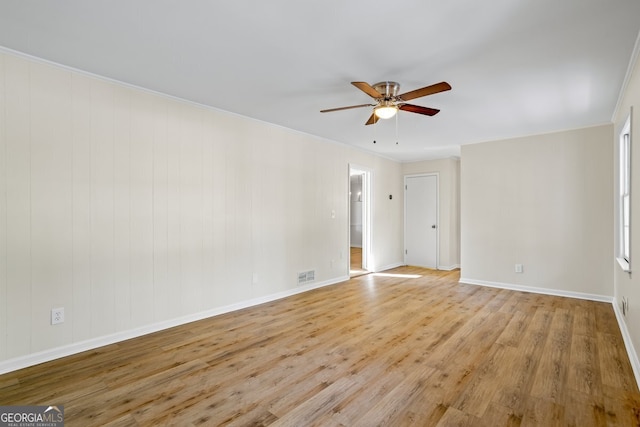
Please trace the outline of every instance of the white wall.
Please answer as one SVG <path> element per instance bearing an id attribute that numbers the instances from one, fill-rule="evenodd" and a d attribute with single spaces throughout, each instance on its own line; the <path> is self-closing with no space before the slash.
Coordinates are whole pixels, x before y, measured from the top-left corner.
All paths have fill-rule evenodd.
<path id="1" fill-rule="evenodd" d="M 631 126 L 632 138 L 632 172 L 631 195 L 632 199 L 631 216 L 631 238 L 632 274 L 624 273 L 614 258 L 614 252 L 610 257 L 615 274 L 615 303 L 619 308 L 622 297 L 627 297 L 629 304 L 629 310 L 624 320 L 628 333 L 627 338 L 632 342 L 636 358 L 633 361 L 637 380 L 640 384 L 640 363 L 637 358 L 640 353 L 640 276 L 637 272 L 640 266 L 640 147 L 640 61 L 636 61 L 632 69 L 632 73 L 620 104 L 615 120 L 615 129 L 614 138 L 617 149 L 618 131 L 622 126 L 629 115 L 630 107 L 634 108 Z M 615 195 L 619 194 L 616 180 Z M 616 178 L 618 172 L 616 167 L 615 174 Z"/>
<path id="2" fill-rule="evenodd" d="M 460 195 L 459 190 L 460 160 L 453 158 L 405 163 L 402 163 L 402 175 L 411 175 L 433 173 L 438 173 L 439 181 L 439 249 L 439 268 L 446 269 L 452 269 L 460 266 L 460 208 L 459 203 Z"/>
<path id="3" fill-rule="evenodd" d="M 380 157 L 376 157 L 366 163 L 357 159 L 355 152 L 351 163 L 369 169 L 369 164 L 374 164 L 371 180 L 372 190 L 372 212 L 371 216 L 372 226 L 371 244 L 373 249 L 369 261 L 369 270 L 376 272 L 399 266 L 404 264 L 403 247 L 403 182 L 401 171 L 401 163 L 393 162 Z M 393 199 L 388 199 L 391 194 Z"/>
<path id="4" fill-rule="evenodd" d="M 403 180 L 399 163 L 265 123 L 209 109 L 28 58 L 0 51 L 0 363 L 81 343 L 151 327 L 180 318 L 295 290 L 298 271 L 316 269 L 316 283 L 332 283 L 348 277 L 348 203 L 349 163 L 357 163 L 373 171 L 373 265 L 376 270 L 402 264 L 402 197 L 388 201 L 388 193 L 400 194 Z M 64 306 L 67 320 L 61 325 L 50 326 L 50 309 Z"/>
<path id="5" fill-rule="evenodd" d="M 573 294 L 586 294 L 592 296 L 612 296 L 613 216 L 612 195 L 613 181 L 613 125 L 604 125 L 595 127 L 501 141 L 490 142 L 463 146 L 461 152 L 461 280 L 481 283 L 542 288 Z M 515 263 L 524 264 L 524 274 L 515 273 Z"/>

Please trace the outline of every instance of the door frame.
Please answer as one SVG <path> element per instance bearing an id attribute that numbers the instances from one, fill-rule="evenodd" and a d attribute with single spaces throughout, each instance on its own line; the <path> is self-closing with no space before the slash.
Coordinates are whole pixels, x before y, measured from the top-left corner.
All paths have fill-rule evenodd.
<path id="1" fill-rule="evenodd" d="M 363 203 L 362 212 L 362 268 L 371 272 L 373 267 L 371 251 L 372 245 L 372 234 L 371 215 L 373 203 L 372 198 L 372 190 L 373 174 L 372 169 L 355 164 L 349 163 L 348 167 L 347 186 L 347 203 L 348 209 L 347 236 L 348 272 L 350 271 L 351 261 L 350 249 L 351 245 L 351 226 L 350 222 L 351 218 L 350 181 L 351 174 L 355 171 L 363 174 L 363 186 L 362 193 L 364 199 Z"/>
<path id="2" fill-rule="evenodd" d="M 435 268 L 440 269 L 440 207 L 439 172 L 432 172 L 430 173 L 423 173 L 404 175 L 404 214 L 403 223 L 404 221 L 403 245 L 405 250 L 403 256 L 405 265 L 407 265 L 407 250 L 406 245 L 407 237 L 407 179 L 432 176 L 436 177 L 436 251 Z"/>

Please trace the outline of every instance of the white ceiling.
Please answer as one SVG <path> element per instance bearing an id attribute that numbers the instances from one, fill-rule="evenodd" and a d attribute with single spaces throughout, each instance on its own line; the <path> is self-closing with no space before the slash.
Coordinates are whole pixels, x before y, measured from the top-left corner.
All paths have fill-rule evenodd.
<path id="1" fill-rule="evenodd" d="M 441 158 L 459 154 L 459 145 L 602 124 L 611 121 L 640 28 L 640 0 L 403 0 L 391 2 L 372 0 L 272 0 L 268 1 L 174 0 L 0 0 L 0 45 L 15 50 L 106 77 L 369 150 L 402 161 Z M 365 108 L 321 114 L 318 110 L 371 102 L 371 98 L 351 85 L 350 81 L 365 81 L 371 84 L 384 80 L 399 81 L 404 92 L 442 81 L 450 82 L 453 90 L 410 101 L 415 104 L 443 110 L 434 117 L 399 112 L 396 141 L 396 119 L 381 121 L 375 126 L 363 126 L 371 112 Z"/>

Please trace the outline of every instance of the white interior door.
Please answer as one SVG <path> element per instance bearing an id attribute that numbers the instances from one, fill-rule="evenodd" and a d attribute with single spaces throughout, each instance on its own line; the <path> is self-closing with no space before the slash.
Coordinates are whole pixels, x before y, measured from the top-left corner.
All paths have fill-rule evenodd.
<path id="1" fill-rule="evenodd" d="M 421 175 L 405 177 L 405 264 L 437 269 L 438 261 L 438 175 Z"/>

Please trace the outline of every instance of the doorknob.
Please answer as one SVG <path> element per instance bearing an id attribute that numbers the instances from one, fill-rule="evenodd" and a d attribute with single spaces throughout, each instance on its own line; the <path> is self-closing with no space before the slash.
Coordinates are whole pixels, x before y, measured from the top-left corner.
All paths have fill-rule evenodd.
<path id="1" fill-rule="evenodd" d="M 432 225 L 431 228 L 434 229 L 436 228 L 436 225 Z"/>

